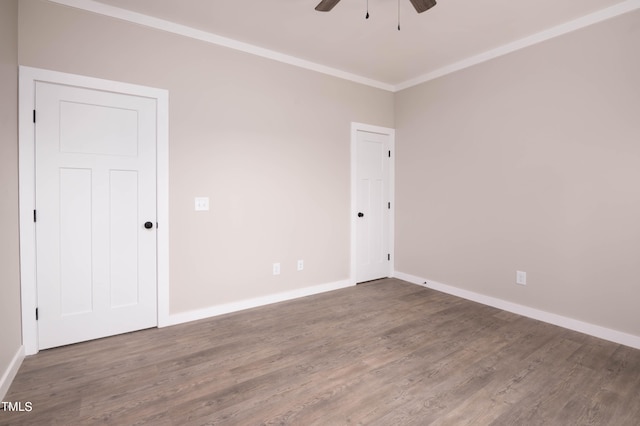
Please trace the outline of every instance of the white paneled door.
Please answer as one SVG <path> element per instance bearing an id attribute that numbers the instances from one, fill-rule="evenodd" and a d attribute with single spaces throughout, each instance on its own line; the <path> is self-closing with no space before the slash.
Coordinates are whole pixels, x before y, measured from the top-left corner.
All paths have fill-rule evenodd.
<path id="1" fill-rule="evenodd" d="M 390 135 L 358 130 L 357 134 L 356 147 L 356 224 L 356 282 L 362 282 L 386 277 L 390 275 L 390 172 Z"/>
<path id="2" fill-rule="evenodd" d="M 36 265 L 38 320 L 38 348 L 43 349 L 157 326 L 156 241 L 156 99 L 49 83 L 38 82 L 35 89 L 36 227 Z"/>

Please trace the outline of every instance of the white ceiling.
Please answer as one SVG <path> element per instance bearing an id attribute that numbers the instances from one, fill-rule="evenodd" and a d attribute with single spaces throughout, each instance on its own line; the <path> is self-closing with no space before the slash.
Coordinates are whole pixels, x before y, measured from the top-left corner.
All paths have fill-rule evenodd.
<path id="1" fill-rule="evenodd" d="M 397 30 L 398 0 L 369 0 L 370 19 L 365 20 L 366 0 L 343 0 L 330 12 L 318 12 L 313 9 L 320 0 L 99 0 L 100 3 L 140 13 L 291 56 L 370 80 L 392 90 L 408 86 L 472 58 L 496 56 L 490 52 L 508 52 L 504 45 L 523 46 L 522 39 L 539 40 L 640 7 L 640 0 L 439 0 L 435 7 L 421 14 L 416 13 L 409 0 L 400 0 L 401 31 Z M 90 0 L 53 0 L 72 4 L 97 3 Z"/>

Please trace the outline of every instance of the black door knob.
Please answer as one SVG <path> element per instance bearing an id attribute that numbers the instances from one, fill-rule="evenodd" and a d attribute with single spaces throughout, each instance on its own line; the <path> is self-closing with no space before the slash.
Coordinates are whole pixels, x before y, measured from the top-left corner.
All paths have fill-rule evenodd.
<path id="1" fill-rule="evenodd" d="M 145 222 L 144 226 L 146 229 L 150 229 L 153 228 L 153 223 L 149 221 Z"/>
<path id="2" fill-rule="evenodd" d="M 363 217 L 365 215 L 361 212 L 360 212 L 356 215 L 359 217 Z"/>

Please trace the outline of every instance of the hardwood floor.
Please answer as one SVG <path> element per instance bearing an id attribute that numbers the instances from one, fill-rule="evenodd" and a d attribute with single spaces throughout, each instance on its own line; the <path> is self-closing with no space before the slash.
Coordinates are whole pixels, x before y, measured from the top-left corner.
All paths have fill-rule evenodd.
<path id="1" fill-rule="evenodd" d="M 640 425 L 640 351 L 591 337 L 393 279 L 386 279 L 332 292 L 163 329 L 154 329 L 43 351 L 24 362 L 4 401 L 32 402 L 32 412 L 0 412 L 0 424 L 68 425 L 101 424 L 203 425 L 208 424 L 251 425 L 268 424 L 319 425 L 369 424 L 374 425 Z"/>

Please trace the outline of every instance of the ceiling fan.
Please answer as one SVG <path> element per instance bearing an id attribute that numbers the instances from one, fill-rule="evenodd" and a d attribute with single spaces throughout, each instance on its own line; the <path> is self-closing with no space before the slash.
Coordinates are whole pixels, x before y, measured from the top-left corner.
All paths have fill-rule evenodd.
<path id="1" fill-rule="evenodd" d="M 412 4 L 418 13 L 421 13 L 431 8 L 436 5 L 436 0 L 410 0 Z M 341 0 L 322 0 L 315 8 L 316 12 L 317 11 L 327 12 L 333 9 L 333 7 Z"/>

